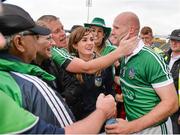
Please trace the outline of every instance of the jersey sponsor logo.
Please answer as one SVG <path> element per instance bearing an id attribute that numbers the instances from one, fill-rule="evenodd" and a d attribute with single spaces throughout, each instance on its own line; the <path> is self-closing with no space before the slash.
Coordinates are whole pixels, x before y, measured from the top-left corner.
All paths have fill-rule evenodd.
<path id="1" fill-rule="evenodd" d="M 122 87 L 122 89 L 124 92 L 123 96 L 128 100 L 132 101 L 136 98 L 135 93 L 135 92 L 124 87 Z"/>
<path id="2" fill-rule="evenodd" d="M 130 79 L 134 79 L 135 75 L 135 71 L 134 68 L 131 68 L 129 71 L 129 77 Z"/>

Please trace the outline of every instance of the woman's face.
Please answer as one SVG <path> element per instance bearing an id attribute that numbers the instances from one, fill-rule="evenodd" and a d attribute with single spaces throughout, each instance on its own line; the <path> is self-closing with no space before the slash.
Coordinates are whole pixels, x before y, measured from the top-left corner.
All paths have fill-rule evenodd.
<path id="1" fill-rule="evenodd" d="M 80 58 L 83 57 L 87 56 L 91 56 L 93 55 L 94 45 L 95 45 L 94 42 L 94 38 L 92 33 L 90 32 L 86 32 L 82 38 L 77 44 L 73 46 L 78 52 Z"/>
<path id="2" fill-rule="evenodd" d="M 92 31 L 94 36 L 94 41 L 96 46 L 101 46 L 103 39 L 105 36 L 105 35 L 104 31 L 102 27 L 95 26 L 91 26 Z"/>

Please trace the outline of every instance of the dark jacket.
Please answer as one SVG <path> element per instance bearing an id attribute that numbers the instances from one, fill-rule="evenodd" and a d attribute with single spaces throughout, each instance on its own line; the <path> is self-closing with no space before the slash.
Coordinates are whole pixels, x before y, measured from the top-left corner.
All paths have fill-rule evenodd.
<path id="1" fill-rule="evenodd" d="M 45 80 L 43 80 L 47 83 L 54 89 L 59 93 L 61 94 L 64 90 L 63 77 L 64 79 L 64 73 L 63 69 L 67 67 L 66 66 L 70 63 L 70 61 L 66 61 L 63 65 L 65 67 L 61 67 L 59 66 L 50 59 L 43 61 L 41 65 L 39 66 L 47 72 L 55 76 L 56 78 L 56 79 L 52 81 Z"/>
<path id="2" fill-rule="evenodd" d="M 17 90 L 21 95 L 22 99 L 22 107 L 36 115 L 47 122 L 60 127 L 63 127 L 67 125 L 72 124 L 74 120 L 74 116 L 73 115 L 66 104 L 65 103 L 61 96 L 58 94 L 50 87 L 43 81 L 39 78 L 47 79 L 51 76 L 46 72 L 40 68 L 36 66 L 24 63 L 19 60 L 18 59 L 11 56 L 11 58 L 6 56 L 1 55 L 2 60 L 7 60 L 4 62 L 0 62 L 0 71 L 2 71 L 10 74 L 10 75 L 19 87 L 19 90 Z M 9 85 L 2 82 L 0 87 L 7 88 L 5 87 L 9 88 L 8 87 L 3 85 Z M 13 93 L 15 91 L 12 89 L 8 89 L 6 90 L 11 92 L 9 93 Z"/>
<path id="3" fill-rule="evenodd" d="M 173 65 L 170 72 L 172 73 L 172 75 L 176 89 L 177 93 L 177 95 L 179 95 L 178 92 L 178 80 L 180 79 L 179 77 L 180 63 L 180 59 L 178 59 Z M 178 111 L 175 112 L 171 117 L 173 128 L 173 134 L 180 134 L 180 125 L 178 123 L 178 119 L 180 115 L 180 109 L 179 107 Z M 168 64 L 169 64 L 171 57 L 172 50 L 171 49 L 167 51 L 166 54 L 165 60 L 167 63 Z"/>
<path id="4" fill-rule="evenodd" d="M 178 59 L 173 65 L 171 69 L 171 71 L 174 82 L 177 92 L 178 92 L 178 81 L 179 75 L 180 63 L 180 59 Z M 172 50 L 171 49 L 167 51 L 166 54 L 165 60 L 167 64 L 169 64 L 171 57 Z"/>

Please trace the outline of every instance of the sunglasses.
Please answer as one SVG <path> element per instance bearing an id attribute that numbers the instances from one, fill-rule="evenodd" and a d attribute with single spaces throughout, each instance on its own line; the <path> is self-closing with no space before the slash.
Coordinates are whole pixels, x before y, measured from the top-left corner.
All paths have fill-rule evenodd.
<path id="1" fill-rule="evenodd" d="M 33 35 L 31 36 L 35 35 L 39 35 L 38 34 L 28 31 L 25 31 L 18 33 L 23 36 Z"/>

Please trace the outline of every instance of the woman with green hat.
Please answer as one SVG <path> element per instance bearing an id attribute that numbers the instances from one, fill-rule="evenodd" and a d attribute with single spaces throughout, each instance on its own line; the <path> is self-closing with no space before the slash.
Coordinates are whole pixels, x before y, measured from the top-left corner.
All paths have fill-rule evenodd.
<path id="1" fill-rule="evenodd" d="M 93 32 L 95 40 L 95 52 L 101 55 L 102 56 L 106 55 L 116 49 L 116 47 L 110 44 L 107 40 L 111 32 L 111 28 L 110 27 L 106 27 L 104 19 L 97 17 L 95 17 L 92 21 L 91 23 L 85 23 L 84 26 L 87 27 L 91 28 Z"/>

